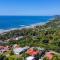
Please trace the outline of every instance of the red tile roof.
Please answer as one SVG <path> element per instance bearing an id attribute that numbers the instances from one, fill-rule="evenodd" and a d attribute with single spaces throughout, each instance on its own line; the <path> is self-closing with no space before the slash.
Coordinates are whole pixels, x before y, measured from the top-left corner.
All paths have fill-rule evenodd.
<path id="1" fill-rule="evenodd" d="M 27 54 L 33 56 L 38 54 L 40 52 L 36 50 L 36 51 L 31 48 L 27 51 Z"/>

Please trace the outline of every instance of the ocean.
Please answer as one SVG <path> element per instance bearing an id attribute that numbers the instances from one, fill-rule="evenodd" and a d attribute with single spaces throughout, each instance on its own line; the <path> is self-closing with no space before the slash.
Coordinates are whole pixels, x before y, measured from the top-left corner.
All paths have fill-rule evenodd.
<path id="1" fill-rule="evenodd" d="M 20 28 L 32 25 L 43 24 L 50 20 L 53 16 L 0 16 L 0 32 L 2 30 L 6 30 L 14 28 Z"/>

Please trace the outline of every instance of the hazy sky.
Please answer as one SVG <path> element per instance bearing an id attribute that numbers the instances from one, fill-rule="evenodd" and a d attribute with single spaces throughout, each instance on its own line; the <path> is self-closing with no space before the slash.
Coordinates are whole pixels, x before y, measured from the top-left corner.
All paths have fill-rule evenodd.
<path id="1" fill-rule="evenodd" d="M 0 0 L 0 15 L 53 15 L 60 14 L 60 0 Z"/>

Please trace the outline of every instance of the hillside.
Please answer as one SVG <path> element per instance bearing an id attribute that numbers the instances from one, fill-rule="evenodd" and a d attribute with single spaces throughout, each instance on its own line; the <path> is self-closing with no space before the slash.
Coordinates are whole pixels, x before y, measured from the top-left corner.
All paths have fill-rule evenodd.
<path id="1" fill-rule="evenodd" d="M 46 25 L 49 27 L 54 28 L 60 28 L 60 16 L 54 16 L 54 19 L 49 21 Z"/>

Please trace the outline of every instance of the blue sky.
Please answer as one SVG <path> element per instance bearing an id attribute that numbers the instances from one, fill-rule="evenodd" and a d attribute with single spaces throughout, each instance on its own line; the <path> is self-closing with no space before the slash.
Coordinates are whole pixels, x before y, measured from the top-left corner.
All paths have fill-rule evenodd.
<path id="1" fill-rule="evenodd" d="M 55 15 L 60 14 L 60 0 L 0 0 L 0 15 Z"/>

